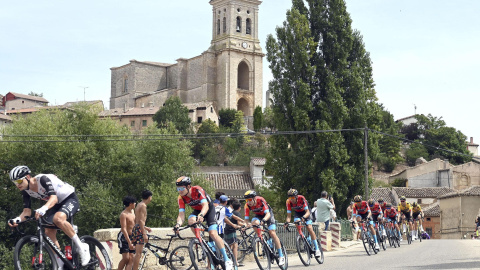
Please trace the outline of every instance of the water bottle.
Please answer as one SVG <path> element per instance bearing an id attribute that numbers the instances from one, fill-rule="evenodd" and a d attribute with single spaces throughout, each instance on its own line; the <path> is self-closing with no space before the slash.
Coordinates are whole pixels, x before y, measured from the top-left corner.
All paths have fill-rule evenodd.
<path id="1" fill-rule="evenodd" d="M 72 260 L 72 250 L 71 246 L 65 246 L 65 255 L 68 260 Z"/>
<path id="2" fill-rule="evenodd" d="M 212 251 L 215 252 L 216 251 L 215 247 L 215 243 L 212 241 L 213 242 L 208 242 L 208 244 Z"/>

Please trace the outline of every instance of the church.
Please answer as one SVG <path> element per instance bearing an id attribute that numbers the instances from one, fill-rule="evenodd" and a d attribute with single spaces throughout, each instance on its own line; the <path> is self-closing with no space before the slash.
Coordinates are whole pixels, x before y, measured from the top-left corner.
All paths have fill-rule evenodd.
<path id="1" fill-rule="evenodd" d="M 212 38 L 210 47 L 200 55 L 190 58 L 178 58 L 174 64 L 132 60 L 128 64 L 111 68 L 111 86 L 110 109 L 122 110 L 126 111 L 133 108 L 161 107 L 169 97 L 176 96 L 189 108 L 189 115 L 193 123 L 199 123 L 208 118 L 218 124 L 218 111 L 225 108 L 241 110 L 247 119 L 252 118 L 255 107 L 263 104 L 262 74 L 264 54 L 262 50 L 258 36 L 258 23 L 259 5 L 263 2 L 258 0 L 209 0 L 212 7 Z"/>

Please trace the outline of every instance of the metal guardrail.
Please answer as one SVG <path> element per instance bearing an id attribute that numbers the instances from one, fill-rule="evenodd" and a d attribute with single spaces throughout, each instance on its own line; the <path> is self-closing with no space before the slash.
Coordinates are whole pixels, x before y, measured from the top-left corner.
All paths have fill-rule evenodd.
<path id="1" fill-rule="evenodd" d="M 337 220 L 341 225 L 341 239 L 342 241 L 349 240 L 353 240 L 353 235 L 351 221 L 347 220 L 339 220 L 341 219 Z"/>
<path id="2" fill-rule="evenodd" d="M 296 227 L 293 225 L 289 225 L 290 232 L 289 232 L 283 227 L 283 223 L 277 223 L 277 227 L 276 232 L 278 236 L 281 240 L 283 242 L 284 246 L 287 251 L 296 251 L 296 241 L 298 234 Z M 314 232 L 318 236 L 316 237 L 320 237 L 318 224 L 312 224 Z M 303 233 L 308 236 L 308 233 L 305 226 L 304 228 L 303 226 Z"/>

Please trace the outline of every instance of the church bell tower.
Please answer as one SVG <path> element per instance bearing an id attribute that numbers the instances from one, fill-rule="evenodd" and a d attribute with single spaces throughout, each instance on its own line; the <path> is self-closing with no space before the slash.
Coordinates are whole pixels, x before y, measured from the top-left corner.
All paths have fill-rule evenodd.
<path id="1" fill-rule="evenodd" d="M 245 117 L 251 117 L 256 106 L 263 106 L 263 87 L 262 83 L 263 54 L 258 37 L 258 27 L 259 5 L 263 2 L 258 0 L 211 0 L 212 10 L 213 14 L 212 19 L 212 38 L 210 50 L 214 52 L 216 57 L 216 68 L 217 75 L 215 91 L 219 108 L 231 108 L 243 111 Z"/>

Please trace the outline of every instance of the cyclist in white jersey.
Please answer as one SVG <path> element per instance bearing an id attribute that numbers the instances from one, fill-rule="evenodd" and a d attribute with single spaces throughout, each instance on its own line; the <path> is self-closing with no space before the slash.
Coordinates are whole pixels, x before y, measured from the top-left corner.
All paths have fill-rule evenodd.
<path id="1" fill-rule="evenodd" d="M 35 211 L 35 218 L 41 218 L 47 224 L 53 226 L 49 228 L 45 227 L 45 234 L 59 247 L 60 247 L 56 237 L 57 227 L 60 229 L 76 243 L 77 249 L 81 257 L 82 266 L 88 264 L 90 257 L 88 244 L 82 243 L 72 226 L 67 220 L 74 215 L 79 209 L 79 204 L 78 199 L 75 193 L 75 188 L 59 179 L 58 177 L 52 174 L 40 174 L 32 177 L 30 169 L 26 166 L 17 166 L 11 170 L 9 174 L 11 180 L 17 187 L 22 192 L 24 208 L 20 216 L 8 222 L 10 227 L 14 227 L 18 226 L 17 222 L 24 221 L 26 216 L 31 216 L 31 197 L 46 201 L 44 205 Z M 63 263 L 60 258 L 56 258 L 59 269 L 63 269 Z"/>

